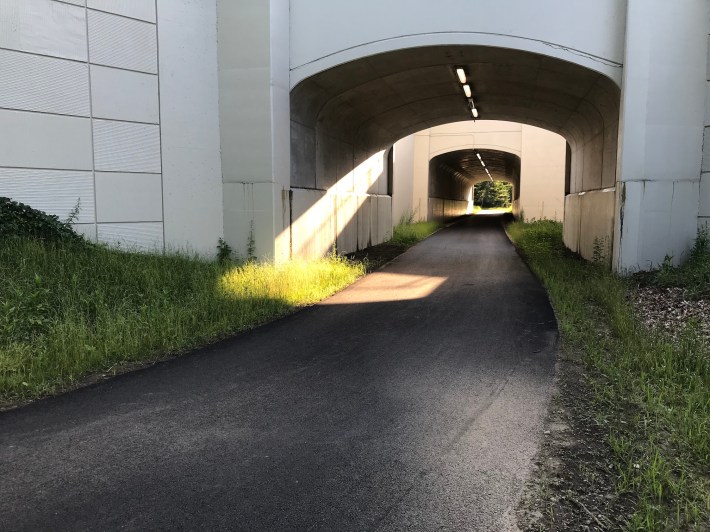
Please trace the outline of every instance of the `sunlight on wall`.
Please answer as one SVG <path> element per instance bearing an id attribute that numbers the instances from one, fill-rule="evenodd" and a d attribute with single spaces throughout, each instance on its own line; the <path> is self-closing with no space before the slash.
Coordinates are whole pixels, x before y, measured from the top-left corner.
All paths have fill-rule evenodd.
<path id="1" fill-rule="evenodd" d="M 278 238 L 291 238 L 291 257 L 312 258 L 322 257 L 331 251 L 335 243 L 338 252 L 347 253 L 374 243 L 383 241 L 391 229 L 391 220 L 385 220 L 388 209 L 384 208 L 376 191 L 381 187 L 380 178 L 384 176 L 386 165 L 386 154 L 384 150 L 376 153 L 342 177 L 328 190 L 292 189 L 291 212 L 292 221 L 290 229 L 286 223 L 286 228 Z"/>

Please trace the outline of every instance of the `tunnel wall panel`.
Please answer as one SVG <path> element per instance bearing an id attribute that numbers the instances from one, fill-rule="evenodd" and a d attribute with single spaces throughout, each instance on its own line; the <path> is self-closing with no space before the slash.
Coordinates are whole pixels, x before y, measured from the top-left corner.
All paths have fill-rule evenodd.
<path id="1" fill-rule="evenodd" d="M 577 194 L 570 194 L 565 197 L 565 203 L 563 229 L 563 241 L 566 247 L 572 251 L 579 252 L 580 231 L 581 209 L 581 197 Z"/>

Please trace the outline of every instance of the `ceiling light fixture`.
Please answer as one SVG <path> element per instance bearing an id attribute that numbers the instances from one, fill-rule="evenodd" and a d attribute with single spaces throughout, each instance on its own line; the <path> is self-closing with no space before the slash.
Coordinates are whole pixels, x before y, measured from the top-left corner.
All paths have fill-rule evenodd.
<path id="1" fill-rule="evenodd" d="M 465 72 L 463 68 L 457 68 L 456 71 L 458 78 L 462 84 L 466 84 L 466 76 Z"/>
<path id="2" fill-rule="evenodd" d="M 477 109 L 474 106 L 471 110 L 472 115 L 474 119 L 477 118 L 478 118 L 479 114 Z"/>
<path id="3" fill-rule="evenodd" d="M 472 94 L 471 88 L 470 85 L 466 84 L 464 84 L 463 87 L 464 92 L 467 98 L 471 98 Z"/>
<path id="4" fill-rule="evenodd" d="M 480 153 L 478 153 L 476 154 L 480 162 L 481 159 L 482 160 Z"/>

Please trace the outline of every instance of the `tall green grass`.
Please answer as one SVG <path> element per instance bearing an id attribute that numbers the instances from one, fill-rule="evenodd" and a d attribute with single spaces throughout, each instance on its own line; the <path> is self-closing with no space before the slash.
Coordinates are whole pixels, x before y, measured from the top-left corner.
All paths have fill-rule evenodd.
<path id="1" fill-rule="evenodd" d="M 629 530 L 710 530 L 710 349 L 701 340 L 692 324 L 688 324 L 680 342 L 674 342 L 661 334 L 654 334 L 645 329 L 634 316 L 627 297 L 629 286 L 627 282 L 597 265 L 583 261 L 564 249 L 561 224 L 549 220 L 530 223 L 514 222 L 507 228 L 510 236 L 546 287 L 560 320 L 566 349 L 581 350 L 588 368 L 588 383 L 595 396 L 599 417 L 610 423 L 609 443 L 617 462 L 618 490 L 632 492 L 638 496 L 638 508 L 628 524 Z M 696 262 L 707 261 L 696 245 Z"/>
<path id="2" fill-rule="evenodd" d="M 329 296 L 357 279 L 364 271 L 362 266 L 334 257 L 308 263 L 290 262 L 282 265 L 218 263 L 177 255 L 155 255 L 130 253 L 72 242 L 46 243 L 30 239 L 0 238 L 0 403 L 10 403 L 49 394 L 71 385 L 92 373 L 109 372 L 120 364 L 148 361 L 252 327 Z"/>
<path id="3" fill-rule="evenodd" d="M 393 228 L 393 235 L 389 243 L 401 246 L 411 246 L 426 238 L 443 226 L 440 222 L 432 221 L 413 222 L 411 219 L 403 219 Z"/>

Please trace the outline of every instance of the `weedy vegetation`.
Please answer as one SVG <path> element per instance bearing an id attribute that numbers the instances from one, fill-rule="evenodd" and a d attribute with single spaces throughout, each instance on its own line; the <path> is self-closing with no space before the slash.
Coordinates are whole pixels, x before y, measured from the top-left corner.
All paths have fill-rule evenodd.
<path id="1" fill-rule="evenodd" d="M 417 243 L 426 238 L 441 228 L 443 224 L 439 222 L 431 221 L 414 222 L 415 213 L 410 213 L 401 217 L 398 223 L 394 228 L 392 237 L 389 242 L 391 244 L 406 247 L 412 246 Z"/>
<path id="2" fill-rule="evenodd" d="M 364 273 L 364 267 L 334 256 L 311 262 L 289 262 L 278 265 L 248 261 L 242 264 L 229 259 L 231 251 L 226 244 L 219 244 L 219 261 L 210 261 L 182 254 L 159 255 L 127 252 L 88 243 L 74 233 L 69 225 L 25 206 L 4 200 L 0 205 L 0 309 L 0 403 L 8 405 L 49 394 L 71 387 L 89 375 L 116 372 L 126 365 L 153 361 L 255 326 L 292 312 L 296 308 L 314 303 L 342 289 Z M 15 224 L 8 230 L 5 221 Z"/>
<path id="3" fill-rule="evenodd" d="M 564 350 L 582 351 L 587 369 L 587 384 L 595 398 L 596 417 L 609 425 L 608 442 L 615 459 L 618 492 L 632 492 L 638 500 L 636 511 L 627 524 L 628 530 L 710 530 L 710 349 L 701 339 L 693 323 L 688 323 L 679 342 L 664 335 L 647 330 L 634 315 L 628 296 L 632 281 L 618 277 L 602 265 L 581 260 L 563 248 L 561 224 L 549 220 L 531 223 L 514 222 L 507 227 L 511 238 L 547 288 L 561 324 Z M 701 233 L 687 263 L 679 269 L 667 264 L 657 271 L 644 276 L 646 281 L 663 286 L 683 286 L 699 296 L 707 295 L 710 266 L 707 233 Z"/>
<path id="4" fill-rule="evenodd" d="M 672 262 L 672 257 L 668 256 L 656 271 L 645 273 L 639 273 L 635 277 L 640 283 L 664 288 L 679 287 L 683 288 L 687 296 L 692 299 L 710 298 L 710 236 L 706 227 L 699 231 L 694 245 L 687 260 L 679 267 L 673 267 Z"/>

